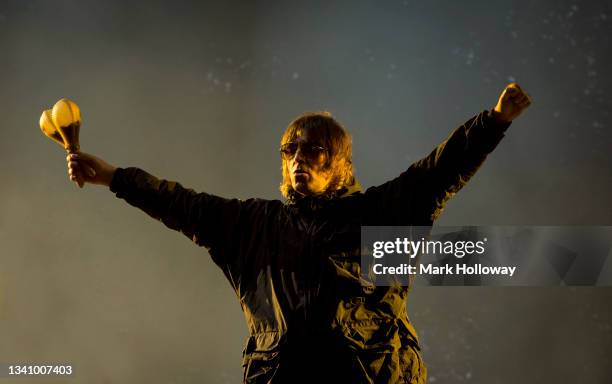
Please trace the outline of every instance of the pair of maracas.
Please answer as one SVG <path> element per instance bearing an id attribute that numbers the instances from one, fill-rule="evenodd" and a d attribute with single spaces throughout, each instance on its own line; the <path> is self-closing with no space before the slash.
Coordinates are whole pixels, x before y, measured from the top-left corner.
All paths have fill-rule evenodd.
<path id="1" fill-rule="evenodd" d="M 42 132 L 48 137 L 59 144 L 70 154 L 80 151 L 79 134 L 81 122 L 81 116 L 79 107 L 73 101 L 64 98 L 55 103 L 52 109 L 45 110 L 42 114 L 39 122 Z M 91 177 L 95 176 L 95 170 L 82 163 L 82 171 L 87 173 Z M 83 188 L 83 181 L 79 179 L 79 186 Z"/>

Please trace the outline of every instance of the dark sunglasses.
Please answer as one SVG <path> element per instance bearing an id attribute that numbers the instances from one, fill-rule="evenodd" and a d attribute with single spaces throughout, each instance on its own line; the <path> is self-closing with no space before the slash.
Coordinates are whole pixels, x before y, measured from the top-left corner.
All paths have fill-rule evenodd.
<path id="1" fill-rule="evenodd" d="M 280 149 L 281 157 L 285 160 L 289 160 L 293 158 L 298 149 L 301 148 L 301 152 L 307 159 L 312 160 L 317 160 L 323 154 L 327 154 L 328 151 L 327 148 L 318 145 L 305 142 L 289 142 L 282 145 Z"/>

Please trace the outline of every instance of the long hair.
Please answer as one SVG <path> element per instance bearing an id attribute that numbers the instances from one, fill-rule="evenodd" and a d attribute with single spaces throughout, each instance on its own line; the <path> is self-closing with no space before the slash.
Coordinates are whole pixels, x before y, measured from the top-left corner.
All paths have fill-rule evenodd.
<path id="1" fill-rule="evenodd" d="M 330 151 L 323 169 L 331 174 L 331 181 L 324 194 L 330 194 L 344 187 L 349 187 L 355 184 L 352 161 L 352 140 L 346 129 L 327 112 L 308 112 L 299 116 L 288 125 L 281 139 L 281 146 L 296 139 L 306 132 L 322 146 Z M 287 161 L 281 158 L 282 181 L 280 187 L 281 194 L 288 199 L 294 199 L 298 193 L 292 187 Z"/>

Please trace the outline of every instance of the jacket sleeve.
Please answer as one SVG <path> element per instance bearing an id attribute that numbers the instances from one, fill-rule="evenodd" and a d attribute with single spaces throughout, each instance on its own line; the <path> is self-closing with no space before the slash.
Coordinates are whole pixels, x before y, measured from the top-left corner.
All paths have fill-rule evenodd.
<path id="1" fill-rule="evenodd" d="M 193 190 L 185 188 L 177 182 L 160 179 L 138 168 L 117 168 L 109 187 L 111 191 L 131 205 L 141 209 L 153 218 L 160 221 L 168 227 L 182 233 L 198 245 L 206 247 L 217 265 L 221 266 L 225 265 L 230 254 L 234 254 L 233 246 L 240 217 L 242 205 L 242 201 L 237 199 L 227 199 L 205 193 L 197 193 Z"/>
<path id="2" fill-rule="evenodd" d="M 447 200 L 456 194 L 469 180 L 483 163 L 489 153 L 493 151 L 504 136 L 510 123 L 504 124 L 497 123 L 493 118 L 491 112 L 486 110 L 471 118 L 453 131 L 449 137 L 440 144 L 428 155 L 414 163 L 397 178 L 382 185 L 368 189 L 366 195 L 370 194 L 376 202 L 378 212 L 383 212 L 384 225 L 430 225 L 441 213 Z"/>

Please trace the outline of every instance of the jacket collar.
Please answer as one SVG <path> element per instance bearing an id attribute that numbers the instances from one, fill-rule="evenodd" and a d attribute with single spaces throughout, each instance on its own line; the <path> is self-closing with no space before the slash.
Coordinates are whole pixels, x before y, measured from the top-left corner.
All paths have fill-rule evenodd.
<path id="1" fill-rule="evenodd" d="M 287 205 L 302 208 L 309 208 L 314 210 L 322 207 L 337 199 L 340 199 L 360 193 L 362 190 L 359 183 L 356 179 L 354 184 L 350 186 L 345 186 L 339 189 L 322 195 L 314 196 L 304 196 L 294 192 L 290 193 L 289 197 L 286 202 Z"/>

